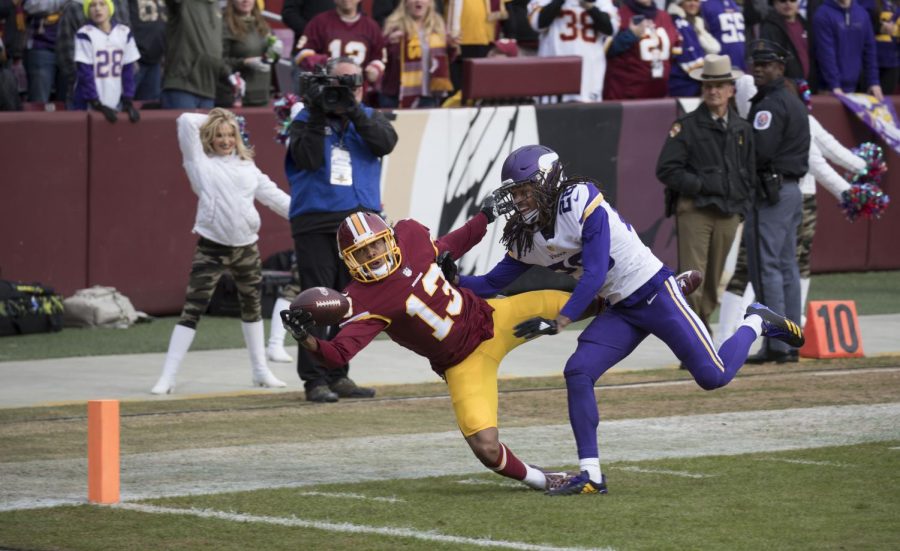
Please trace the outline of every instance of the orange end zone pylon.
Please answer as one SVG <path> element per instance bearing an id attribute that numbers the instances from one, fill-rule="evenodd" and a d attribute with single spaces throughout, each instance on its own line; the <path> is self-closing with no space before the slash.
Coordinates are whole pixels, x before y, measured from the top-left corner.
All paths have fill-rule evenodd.
<path id="1" fill-rule="evenodd" d="M 821 359 L 845 357 L 864 357 L 860 328 L 854 301 L 848 299 L 840 301 L 810 301 L 807 310 L 807 321 L 804 328 L 805 344 L 799 351 L 800 356 L 808 358 L 817 358 Z"/>
<path id="2" fill-rule="evenodd" d="M 120 498 L 120 417 L 118 400 L 90 400 L 88 404 L 88 500 L 93 503 L 110 504 L 119 502 Z"/>

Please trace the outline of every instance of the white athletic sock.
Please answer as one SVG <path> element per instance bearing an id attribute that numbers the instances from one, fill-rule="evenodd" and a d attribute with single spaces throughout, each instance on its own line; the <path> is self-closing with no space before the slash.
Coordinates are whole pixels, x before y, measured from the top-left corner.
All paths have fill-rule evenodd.
<path id="1" fill-rule="evenodd" d="M 525 463 L 526 473 L 523 482 L 530 487 L 537 490 L 546 490 L 546 478 L 543 472 Z"/>
<path id="2" fill-rule="evenodd" d="M 741 326 L 745 326 L 751 328 L 755 333 L 757 337 L 762 336 L 762 318 L 758 315 L 754 314 L 747 317 L 741 324 Z"/>
<path id="3" fill-rule="evenodd" d="M 580 470 L 583 471 L 587 471 L 590 479 L 598 483 L 602 480 L 602 476 L 600 467 L 599 458 L 584 458 L 579 460 Z"/>

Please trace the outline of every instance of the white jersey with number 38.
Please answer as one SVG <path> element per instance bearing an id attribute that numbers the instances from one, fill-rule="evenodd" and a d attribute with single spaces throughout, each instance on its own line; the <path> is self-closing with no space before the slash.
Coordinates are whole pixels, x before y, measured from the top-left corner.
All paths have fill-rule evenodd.
<path id="1" fill-rule="evenodd" d="M 553 0 L 532 0 L 528 8 L 530 25 L 539 32 L 538 55 L 542 57 L 569 56 L 582 56 L 582 70 L 581 93 L 577 95 L 564 95 L 564 101 L 601 101 L 606 62 L 604 43 L 606 36 L 598 33 L 593 27 L 592 19 L 579 0 L 565 0 L 559 14 L 547 28 L 542 29 L 538 27 L 538 18 L 542 9 Z M 614 35 L 618 29 L 618 13 L 611 0 L 597 0 L 595 4 L 599 10 L 608 14 L 612 21 Z"/>

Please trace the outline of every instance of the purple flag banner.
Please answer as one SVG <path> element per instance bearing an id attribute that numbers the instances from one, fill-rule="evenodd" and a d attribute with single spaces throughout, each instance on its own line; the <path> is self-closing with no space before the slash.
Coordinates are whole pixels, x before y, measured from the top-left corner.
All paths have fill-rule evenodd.
<path id="1" fill-rule="evenodd" d="M 873 95 L 857 93 L 837 94 L 842 103 L 849 109 L 870 128 L 883 139 L 886 144 L 900 155 L 900 128 L 897 116 L 892 104 L 888 101 L 879 102 Z"/>

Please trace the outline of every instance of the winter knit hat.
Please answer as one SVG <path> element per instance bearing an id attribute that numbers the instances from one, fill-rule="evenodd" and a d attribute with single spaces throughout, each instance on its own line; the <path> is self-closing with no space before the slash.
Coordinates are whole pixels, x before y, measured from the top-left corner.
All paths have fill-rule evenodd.
<path id="1" fill-rule="evenodd" d="M 83 0 L 83 10 L 85 17 L 90 18 L 89 13 L 89 6 L 93 0 Z M 106 3 L 109 9 L 109 14 L 111 18 L 115 11 L 115 7 L 112 0 L 106 0 Z"/>

